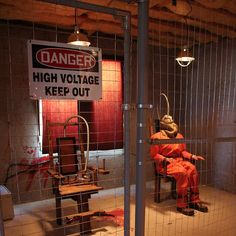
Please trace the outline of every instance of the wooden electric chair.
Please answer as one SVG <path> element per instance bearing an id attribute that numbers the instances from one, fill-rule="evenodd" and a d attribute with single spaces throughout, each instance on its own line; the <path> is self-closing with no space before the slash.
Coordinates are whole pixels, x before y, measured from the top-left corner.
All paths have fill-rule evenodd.
<path id="1" fill-rule="evenodd" d="M 165 182 L 170 182 L 171 189 L 170 190 L 170 196 L 175 199 L 176 199 L 176 182 L 173 176 L 167 174 L 167 164 L 164 160 L 163 163 L 164 169 L 164 173 L 161 173 L 157 172 L 157 163 L 154 161 L 153 165 L 154 169 L 154 185 L 155 183 L 154 190 L 154 200 L 156 203 L 160 203 L 161 201 L 161 186 L 162 180 Z M 149 130 L 150 138 L 155 132 L 159 132 L 159 120 L 156 120 L 152 121 L 152 119 L 149 119 L 148 124 L 149 122 Z"/>
<path id="2" fill-rule="evenodd" d="M 88 124 L 84 118 L 80 116 L 74 116 L 67 119 L 65 123 L 57 123 L 47 122 L 47 129 L 49 145 L 50 166 L 52 167 L 48 171 L 48 172 L 52 178 L 53 192 L 55 194 L 56 208 L 56 220 L 58 225 L 62 225 L 63 218 L 68 220 L 68 215 L 67 217 L 62 217 L 62 209 L 61 202 L 63 199 L 70 198 L 77 202 L 78 213 L 71 216 L 69 218 L 76 217 L 76 221 L 78 221 L 80 225 L 80 235 L 86 234 L 91 232 L 90 217 L 94 215 L 95 211 L 89 211 L 89 200 L 92 194 L 98 193 L 99 190 L 104 189 L 100 186 L 98 186 L 98 174 L 109 174 L 109 171 L 105 170 L 105 159 L 103 163 L 103 168 L 91 167 L 88 166 L 89 145 L 89 129 Z M 62 126 L 64 130 L 64 137 L 56 137 L 56 142 L 58 157 L 58 162 L 56 165 L 53 155 L 53 143 L 51 130 L 50 127 Z M 85 122 L 87 129 L 87 147 L 86 158 L 85 155 L 81 132 L 81 122 L 69 122 L 73 118 L 81 119 Z M 76 141 L 76 137 L 66 137 L 66 127 L 75 125 L 79 126 L 79 145 Z M 78 149 L 80 154 L 79 159 L 77 153 Z"/>

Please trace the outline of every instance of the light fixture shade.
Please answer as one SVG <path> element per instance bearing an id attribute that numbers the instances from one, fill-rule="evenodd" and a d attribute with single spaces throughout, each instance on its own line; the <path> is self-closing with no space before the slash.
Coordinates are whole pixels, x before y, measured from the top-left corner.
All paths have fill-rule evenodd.
<path id="1" fill-rule="evenodd" d="M 195 60 L 195 58 L 193 57 L 191 52 L 189 48 L 185 47 L 179 52 L 179 53 L 176 59 L 176 60 L 180 66 L 185 67 L 187 67 L 191 62 Z"/>
<path id="2" fill-rule="evenodd" d="M 75 26 L 75 28 L 74 33 L 69 36 L 68 39 L 68 44 L 71 44 L 79 46 L 90 46 L 90 43 L 86 35 L 81 33 L 80 32 L 77 26 Z"/>

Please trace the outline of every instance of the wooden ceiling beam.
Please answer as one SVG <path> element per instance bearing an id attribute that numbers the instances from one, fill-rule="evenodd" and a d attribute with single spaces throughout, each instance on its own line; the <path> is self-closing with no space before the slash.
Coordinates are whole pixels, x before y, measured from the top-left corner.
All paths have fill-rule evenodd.
<path id="1" fill-rule="evenodd" d="M 158 5 L 159 6 L 164 6 L 168 4 L 170 4 L 168 3 L 172 0 L 149 0 L 149 8 L 151 8 Z"/>
<path id="2" fill-rule="evenodd" d="M 160 41 L 164 43 L 165 41 L 166 45 L 171 44 L 173 48 L 175 45 L 175 48 L 180 48 L 186 45 L 192 47 L 196 42 L 190 38 L 189 39 L 185 38 L 177 37 L 169 33 L 161 33 L 157 34 L 154 32 L 148 35 L 150 35 L 150 39 L 156 41 L 154 40 Z"/>
<path id="3" fill-rule="evenodd" d="M 236 4 L 234 0 L 230 0 L 232 1 L 227 1 L 224 6 L 224 9 L 234 14 L 236 14 Z"/>
<path id="4" fill-rule="evenodd" d="M 235 38 L 236 34 L 236 28 L 235 30 L 228 26 L 225 26 L 221 24 L 210 23 L 203 21 L 197 19 L 191 18 L 185 18 L 182 16 L 177 15 L 171 12 L 167 12 L 159 10 L 150 10 L 150 14 L 149 14 L 151 18 L 163 21 L 173 23 L 171 24 L 176 24 L 176 22 L 182 24 L 186 24 L 186 19 L 187 19 L 187 25 L 189 26 L 193 26 L 191 27 L 201 29 L 204 31 L 210 31 L 208 32 L 216 35 L 220 35 L 224 37 L 228 37 Z"/>
<path id="5" fill-rule="evenodd" d="M 160 33 L 170 33 L 176 37 L 184 39 L 185 38 L 194 39 L 194 38 L 201 43 L 208 43 L 214 41 L 215 43 L 218 39 L 219 38 L 215 35 L 209 34 L 208 32 L 202 33 L 204 32 L 193 31 L 190 29 L 186 29 L 188 28 L 184 25 L 179 24 L 177 25 L 176 25 L 172 23 L 160 22 L 154 20 L 149 22 L 149 33 L 154 32 L 158 35 Z M 133 16 L 131 21 L 133 25 L 138 26 L 138 22 L 137 18 L 133 18 Z"/>
<path id="6" fill-rule="evenodd" d="M 223 9 L 234 14 L 236 14 L 236 4 L 234 0 L 211 0 L 213 1 L 205 0 L 194 0 L 203 6 L 208 8 L 217 9 Z"/>
<path id="7" fill-rule="evenodd" d="M 208 31 L 213 34 L 219 35 L 224 34 L 223 36 L 228 36 L 234 38 L 235 36 L 235 31 L 231 29 L 228 27 L 224 27 L 223 22 L 220 24 L 209 23 L 201 20 L 196 18 L 195 19 L 191 18 L 188 19 L 188 24 L 189 26 L 198 27 L 204 30 Z M 184 19 L 183 16 L 173 13 L 175 12 L 170 12 L 156 8 L 158 9 L 152 8 L 154 9 L 149 9 L 149 15 L 151 18 L 163 20 L 171 22 L 176 22 L 183 23 Z M 119 1 L 114 0 L 116 1 L 112 1 L 111 6 L 119 8 L 119 9 L 131 11 L 131 12 L 133 16 L 137 15 L 137 7 L 131 3 L 128 7 L 123 4 Z M 156 5 L 162 5 L 160 6 L 168 5 L 167 2 L 171 2 L 171 0 L 152 0 L 154 1 L 149 3 L 151 3 L 155 6 Z M 228 17 L 224 16 L 225 20 Z"/>
<path id="8" fill-rule="evenodd" d="M 71 26 L 75 24 L 75 12 L 73 8 L 68 7 L 64 7 L 57 5 L 27 0 L 27 1 L 20 0 L 16 1 L 8 0 L 7 3 L 9 4 L 5 4 L 3 0 L 0 0 L 0 19 L 18 20 L 22 20 L 34 22 L 50 24 L 54 25 L 58 24 L 64 26 Z M 87 11 L 83 10 L 79 10 L 77 16 L 78 14 L 78 23 L 85 18 Z"/>
<path id="9" fill-rule="evenodd" d="M 3 1 L 5 0 L 0 0 L 0 2 L 1 8 L 8 7 L 6 6 L 13 8 L 11 9 L 15 10 L 17 9 L 22 11 L 22 13 L 26 11 L 29 15 L 37 13 L 37 14 L 44 13 L 42 12 L 55 15 L 53 14 L 64 16 L 74 16 L 75 14 L 75 12 L 73 8 L 59 5 L 52 4 L 44 2 L 28 0 L 16 0 L 18 1 L 11 0 Z M 78 12 L 78 16 L 87 12 L 87 10 L 79 9 Z"/>
<path id="10" fill-rule="evenodd" d="M 201 21 L 211 23 L 216 23 L 222 25 L 231 26 L 232 28 L 236 28 L 236 18 L 233 14 L 227 13 L 221 10 L 211 9 L 204 7 L 199 4 L 193 3 L 191 3 L 191 10 L 188 14 L 188 18 L 189 17 L 200 20 Z M 181 7 L 177 8 L 178 7 L 171 5 L 173 4 L 169 4 L 165 7 L 174 13 L 176 14 L 180 14 L 179 9 Z M 186 4 L 186 0 L 185 2 L 182 0 L 178 0 L 178 4 L 180 5 L 181 3 L 185 5 Z"/>
<path id="11" fill-rule="evenodd" d="M 115 24 L 117 23 L 110 24 L 112 23 L 107 21 L 103 21 L 101 20 L 96 22 L 93 20 L 88 19 L 87 21 L 83 22 L 80 26 L 80 28 L 86 31 L 97 31 L 105 33 L 112 34 L 123 35 L 123 30 L 120 24 Z"/>
<path id="12" fill-rule="evenodd" d="M 113 15 L 101 13 L 91 12 L 89 12 L 88 15 L 89 19 L 91 19 L 95 21 L 103 20 L 117 23 L 121 22 L 121 18 L 113 16 Z"/>
<path id="13" fill-rule="evenodd" d="M 179 7 L 183 6 L 182 10 L 178 9 L 172 5 L 172 0 L 150 0 L 149 13 L 150 20 L 149 25 L 150 38 L 165 37 L 172 42 L 176 36 L 175 42 L 182 41 L 188 37 L 190 41 L 194 44 L 198 42 L 201 43 L 215 42 L 222 37 L 236 38 L 236 13 L 236 7 L 235 0 L 199 0 L 191 1 L 191 6 L 184 0 L 178 0 Z M 75 13 L 74 8 L 55 4 L 32 0 L 0 0 L 0 18 L 3 19 L 28 21 L 42 24 L 57 25 L 63 27 L 73 27 L 75 23 Z M 105 33 L 123 35 L 123 30 L 121 22 L 121 18 L 108 14 L 98 13 L 81 9 L 78 9 L 78 16 L 77 20 L 79 27 L 88 32 L 100 31 Z M 138 22 L 137 13 L 137 3 L 131 4 L 127 4 L 122 0 L 101 0 L 95 2 L 99 5 L 123 10 L 130 11 L 132 16 L 132 33 L 135 38 L 136 36 Z M 94 4 L 95 0 L 82 0 L 82 2 Z M 189 14 L 187 19 L 184 14 Z"/>
<path id="14" fill-rule="evenodd" d="M 223 32 L 223 36 L 228 36 L 234 38 L 235 36 L 235 31 L 227 26 L 226 27 L 222 24 L 209 23 L 201 20 L 192 18 L 188 18 L 188 25 L 190 26 L 197 27 L 200 29 L 206 30 L 210 33 L 221 35 Z M 172 22 L 176 22 L 183 23 L 184 21 L 184 17 L 175 13 L 166 11 L 159 8 L 155 8 L 157 9 L 149 9 L 149 16 L 154 19 L 158 19 L 160 20 Z M 136 12 L 133 9 L 133 14 L 134 16 Z M 156 0 L 156 2 L 160 2 L 160 0 Z"/>
<path id="15" fill-rule="evenodd" d="M 176 38 L 170 35 L 166 35 L 162 34 L 158 35 L 154 34 L 155 35 L 151 34 L 149 38 L 149 45 L 154 46 L 161 46 L 167 48 L 176 48 L 181 47 L 182 44 L 179 41 L 179 46 L 177 45 L 178 39 L 176 42 Z M 138 32 L 137 27 L 132 27 L 132 31 L 134 32 L 132 34 L 136 39 L 138 35 Z"/>
<path id="16" fill-rule="evenodd" d="M 102 6 L 109 6 L 111 2 L 111 0 L 101 0 L 97 1 L 91 0 L 82 0 L 81 2 L 92 4 L 94 4 Z"/>
<path id="17" fill-rule="evenodd" d="M 137 5 L 135 4 L 124 4 L 124 1 L 113 0 L 110 4 L 109 7 L 114 8 L 120 9 L 121 10 L 128 11 L 132 14 L 130 15 L 137 15 Z"/>
<path id="18" fill-rule="evenodd" d="M 189 18 L 188 20 L 187 18 L 187 24 L 193 26 L 193 27 L 197 27 L 198 29 L 202 29 L 208 31 L 208 32 L 213 34 L 216 35 L 223 37 L 236 38 L 236 30 L 234 30 L 229 27 L 216 24 L 212 23 L 208 23 L 204 22 Z M 184 20 L 181 21 L 184 23 Z"/>
<path id="19" fill-rule="evenodd" d="M 17 9 L 13 12 L 11 8 L 7 9 L 8 8 L 0 8 L 0 13 L 1 19 L 14 20 L 19 20 L 26 21 L 43 24 L 58 25 L 56 24 L 63 26 L 68 26 L 68 23 L 69 21 L 71 26 L 72 22 L 72 18 L 70 17 L 65 16 L 63 17 L 56 17 L 55 15 L 51 15 L 46 13 L 37 14 L 33 15 L 34 14 L 29 14 L 26 12 L 22 13 L 22 11 Z"/>
<path id="20" fill-rule="evenodd" d="M 231 2 L 228 0 L 210 0 L 212 1 L 206 0 L 197 0 L 195 1 L 205 6 L 206 7 L 215 9 L 224 8 L 227 2 Z"/>
<path id="21" fill-rule="evenodd" d="M 163 40 L 165 41 L 161 40 L 155 39 L 150 39 L 149 42 L 150 45 L 160 47 L 171 49 L 176 49 L 176 45 L 175 42 L 170 41 L 168 40 L 169 41 Z"/>

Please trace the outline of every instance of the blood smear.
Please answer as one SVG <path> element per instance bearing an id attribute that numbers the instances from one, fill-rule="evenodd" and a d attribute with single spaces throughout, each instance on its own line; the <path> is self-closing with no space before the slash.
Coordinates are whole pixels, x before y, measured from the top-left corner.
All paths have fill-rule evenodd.
<path id="1" fill-rule="evenodd" d="M 105 213 L 113 215 L 111 216 L 107 216 L 99 218 L 102 220 L 100 221 L 110 220 L 114 222 L 115 223 L 120 226 L 124 226 L 124 210 L 119 208 L 108 212 Z"/>

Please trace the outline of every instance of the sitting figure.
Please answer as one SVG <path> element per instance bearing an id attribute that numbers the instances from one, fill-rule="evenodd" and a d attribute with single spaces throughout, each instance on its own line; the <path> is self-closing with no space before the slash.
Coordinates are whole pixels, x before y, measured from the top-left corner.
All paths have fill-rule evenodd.
<path id="1" fill-rule="evenodd" d="M 194 155 L 186 151 L 186 144 L 177 142 L 173 144 L 166 144 L 150 145 L 150 156 L 156 163 L 157 172 L 163 174 L 170 175 L 174 177 L 176 181 L 177 193 L 177 211 L 189 216 L 194 215 L 194 209 L 203 212 L 207 212 L 208 208 L 201 203 L 199 196 L 199 191 L 198 186 L 199 182 L 198 175 L 196 168 L 190 161 L 193 160 L 204 160 L 203 157 Z M 160 131 L 152 135 L 150 139 L 157 139 L 161 140 L 168 139 L 183 139 L 183 135 L 178 132 L 178 126 L 174 122 L 168 111 L 168 113 L 160 120 Z M 167 167 L 164 166 L 166 162 Z"/>

